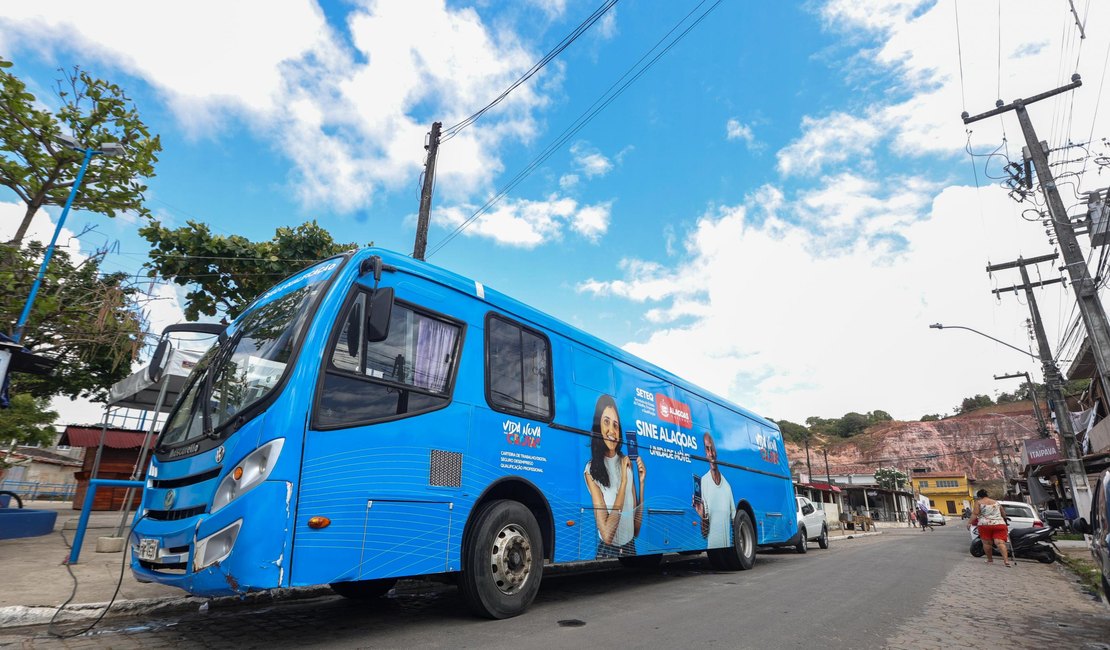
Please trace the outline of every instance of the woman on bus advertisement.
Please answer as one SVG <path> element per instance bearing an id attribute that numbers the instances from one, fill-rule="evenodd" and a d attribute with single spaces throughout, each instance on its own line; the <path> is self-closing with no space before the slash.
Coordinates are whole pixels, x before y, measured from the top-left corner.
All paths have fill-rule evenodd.
<path id="1" fill-rule="evenodd" d="M 603 394 L 598 398 L 593 419 L 591 443 L 591 459 L 585 467 L 584 479 L 591 496 L 599 538 L 596 557 L 600 559 L 636 555 L 635 540 L 641 527 L 643 494 L 646 469 L 642 458 L 637 457 L 638 487 L 633 484 L 632 460 L 621 450 L 623 439 L 620 419 L 613 397 Z"/>

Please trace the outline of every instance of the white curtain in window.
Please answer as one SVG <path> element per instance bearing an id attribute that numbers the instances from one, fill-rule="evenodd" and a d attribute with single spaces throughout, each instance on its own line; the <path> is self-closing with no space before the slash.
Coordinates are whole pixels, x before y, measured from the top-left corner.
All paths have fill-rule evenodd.
<path id="1" fill-rule="evenodd" d="M 456 328 L 448 324 L 426 318 L 420 318 L 418 324 L 417 354 L 414 366 L 413 385 L 436 392 L 444 392 L 450 366 L 450 355 L 454 352 L 457 332 Z"/>

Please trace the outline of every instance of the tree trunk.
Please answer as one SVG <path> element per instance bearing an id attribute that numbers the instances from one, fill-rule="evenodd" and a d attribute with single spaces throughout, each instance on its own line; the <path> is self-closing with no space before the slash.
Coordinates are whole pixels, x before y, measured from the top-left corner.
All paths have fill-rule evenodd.
<path id="1" fill-rule="evenodd" d="M 39 205 L 32 203 L 28 207 L 20 225 L 17 230 L 14 236 L 9 243 L 19 248 L 33 219 L 37 212 Z"/>

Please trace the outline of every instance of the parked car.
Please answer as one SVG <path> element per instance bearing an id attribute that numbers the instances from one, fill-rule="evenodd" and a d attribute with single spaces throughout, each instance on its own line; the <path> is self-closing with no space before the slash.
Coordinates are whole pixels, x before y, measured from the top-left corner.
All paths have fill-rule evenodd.
<path id="1" fill-rule="evenodd" d="M 927 511 L 928 521 L 930 525 L 946 525 L 946 518 L 938 509 L 928 509 Z"/>
<path id="2" fill-rule="evenodd" d="M 1032 506 L 1023 502 L 1009 501 L 999 501 L 1010 530 L 1029 527 L 1040 528 L 1045 525 Z"/>
<path id="3" fill-rule="evenodd" d="M 1095 482 L 1093 489 L 1091 510 L 1086 517 L 1080 518 L 1075 524 L 1076 531 L 1091 535 L 1090 549 L 1094 560 L 1101 570 L 1102 576 L 1101 581 L 1104 597 L 1110 602 L 1110 469 L 1103 472 Z"/>
<path id="4" fill-rule="evenodd" d="M 796 496 L 796 511 L 798 523 L 798 533 L 794 540 L 794 546 L 798 553 L 807 553 L 809 541 L 816 541 L 823 550 L 829 548 L 828 528 L 826 514 L 823 510 L 817 509 L 809 499 L 801 496 Z"/>

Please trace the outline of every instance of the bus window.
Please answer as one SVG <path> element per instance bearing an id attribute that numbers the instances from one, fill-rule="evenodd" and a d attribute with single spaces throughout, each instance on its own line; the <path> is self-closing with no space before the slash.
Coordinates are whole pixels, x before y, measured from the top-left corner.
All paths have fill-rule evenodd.
<path id="1" fill-rule="evenodd" d="M 342 329 L 328 357 L 329 361 L 318 400 L 317 425 L 325 428 L 363 424 L 427 411 L 446 406 L 450 399 L 450 385 L 460 340 L 460 326 L 428 315 L 400 303 L 395 305 L 391 314 L 389 336 L 382 342 L 366 343 L 364 331 L 357 342 L 349 340 L 348 332 L 364 329 L 351 324 L 364 313 L 365 295 L 359 294 L 342 321 Z"/>
<path id="2" fill-rule="evenodd" d="M 515 323 L 492 315 L 487 319 L 486 381 L 488 402 L 496 410 L 520 415 L 549 422 L 553 413 L 550 371 L 550 347 L 546 338 Z"/>

